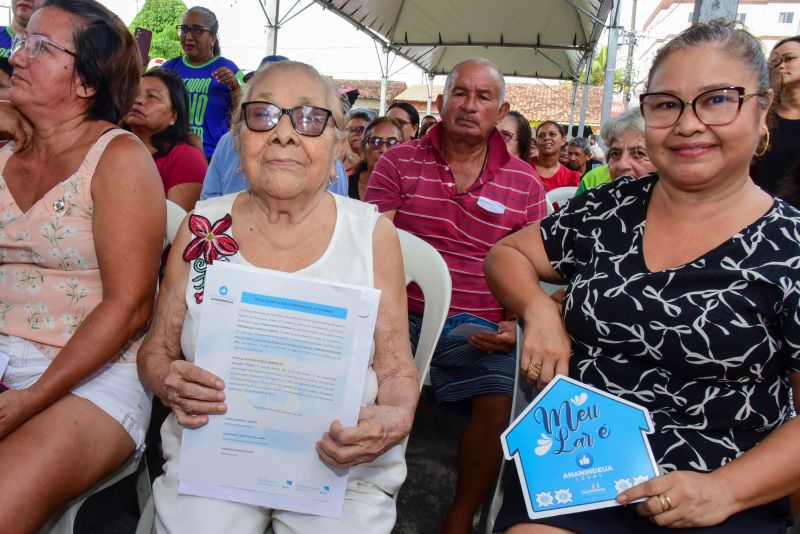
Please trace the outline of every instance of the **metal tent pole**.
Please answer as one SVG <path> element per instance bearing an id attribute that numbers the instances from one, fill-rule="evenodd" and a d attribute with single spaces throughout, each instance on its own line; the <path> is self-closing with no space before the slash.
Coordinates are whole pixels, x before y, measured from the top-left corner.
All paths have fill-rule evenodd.
<path id="1" fill-rule="evenodd" d="M 433 94 L 433 85 L 434 75 L 431 73 L 427 73 L 427 93 L 426 110 L 426 114 L 430 115 L 432 110 Z"/>
<path id="2" fill-rule="evenodd" d="M 389 69 L 389 48 L 383 48 L 385 62 L 382 66 L 382 73 L 379 108 L 379 115 L 382 116 L 386 114 L 386 100 L 388 83 Z"/>
<path id="3" fill-rule="evenodd" d="M 265 4 L 268 6 L 269 10 L 267 30 L 267 55 L 275 55 L 277 52 L 277 45 L 279 25 L 279 10 L 280 0 L 265 0 Z"/>
<path id="4" fill-rule="evenodd" d="M 569 117 L 568 138 L 573 137 L 572 132 L 574 124 L 575 109 L 577 104 L 577 95 L 578 81 L 575 79 L 573 79 L 572 84 L 572 98 L 570 108 Z"/>
<path id="5" fill-rule="evenodd" d="M 579 122 L 578 135 L 585 138 L 585 123 L 587 106 L 589 97 L 590 81 L 592 65 L 592 58 L 593 54 L 587 55 L 587 60 L 581 107 Z"/>
<path id="6" fill-rule="evenodd" d="M 614 2 L 613 22 L 608 31 L 608 41 L 605 70 L 603 98 L 601 110 L 601 124 L 605 123 L 610 118 L 613 95 L 613 87 L 615 82 L 616 62 L 618 39 L 618 31 L 620 8 L 620 1 Z"/>

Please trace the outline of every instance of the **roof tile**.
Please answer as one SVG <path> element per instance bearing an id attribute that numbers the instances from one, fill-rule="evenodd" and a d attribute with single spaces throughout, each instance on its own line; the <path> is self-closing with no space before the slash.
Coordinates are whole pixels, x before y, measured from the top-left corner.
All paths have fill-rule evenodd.
<path id="1" fill-rule="evenodd" d="M 351 87 L 358 89 L 360 98 L 375 99 L 380 99 L 381 80 L 359 80 L 335 79 L 334 82 L 338 88 Z M 405 82 L 395 81 L 388 81 L 387 88 L 387 99 L 390 103 L 393 102 L 396 96 L 406 90 L 407 86 Z"/>
<path id="2" fill-rule="evenodd" d="M 572 86 L 556 86 L 540 84 L 527 84 L 511 83 L 506 86 L 506 98 L 512 109 L 520 112 L 531 121 L 538 122 L 546 120 L 553 120 L 565 124 L 569 122 L 569 113 L 572 96 Z M 426 85 L 412 85 L 395 97 L 395 101 L 404 101 L 412 103 L 419 109 L 424 110 L 426 106 L 428 93 Z M 600 122 L 603 87 L 591 87 L 587 110 L 587 124 L 598 125 Z M 582 86 L 578 87 L 575 120 L 577 124 L 583 93 Z M 433 99 L 443 92 L 443 86 L 433 86 Z"/>

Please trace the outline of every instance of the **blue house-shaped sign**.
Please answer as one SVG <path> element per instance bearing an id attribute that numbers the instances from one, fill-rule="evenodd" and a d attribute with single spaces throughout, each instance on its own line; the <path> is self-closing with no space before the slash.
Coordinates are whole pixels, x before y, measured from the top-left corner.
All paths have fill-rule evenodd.
<path id="1" fill-rule="evenodd" d="M 658 469 L 645 434 L 653 432 L 653 425 L 647 409 L 564 376 L 558 374 L 501 436 L 505 457 L 515 461 L 529 516 L 534 519 L 618 505 L 615 499 L 618 493 L 658 475 Z"/>

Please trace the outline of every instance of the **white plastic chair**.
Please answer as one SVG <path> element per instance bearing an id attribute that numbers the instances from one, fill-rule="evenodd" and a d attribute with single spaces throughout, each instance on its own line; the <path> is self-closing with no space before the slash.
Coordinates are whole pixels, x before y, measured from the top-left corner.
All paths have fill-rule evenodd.
<path id="1" fill-rule="evenodd" d="M 406 284 L 414 282 L 420 285 L 424 298 L 423 320 L 414 357 L 419 379 L 419 391 L 427 382 L 430 363 L 441 333 L 450 305 L 452 283 L 448 267 L 438 252 L 428 243 L 404 230 L 398 230 L 400 241 Z M 409 437 L 404 438 L 402 446 L 405 454 Z M 399 495 L 399 491 L 393 497 L 396 503 Z"/>
<path id="2" fill-rule="evenodd" d="M 553 212 L 549 210 L 554 210 L 556 204 L 559 207 L 563 207 L 566 202 L 574 197 L 578 187 L 561 187 L 552 190 L 546 193 L 546 198 L 548 205 L 548 214 Z"/>
<path id="3" fill-rule="evenodd" d="M 155 511 L 152 493 L 147 499 L 143 507 L 141 507 L 140 516 L 135 533 L 136 534 L 150 534 L 154 531 L 155 517 Z"/>
<path id="4" fill-rule="evenodd" d="M 525 408 L 535 395 L 532 386 L 528 384 L 526 379 L 521 377 L 519 366 L 524 328 L 523 322 L 519 319 L 517 327 L 516 359 L 517 365 L 514 381 L 514 394 L 512 399 L 511 413 L 509 423 L 513 422 L 516 418 Z M 492 527 L 502 504 L 504 481 L 504 473 L 507 462 L 504 460 L 500 468 L 494 493 L 488 507 L 486 517 L 485 534 L 492 534 Z M 547 295 L 551 295 L 558 290 L 565 288 L 567 286 L 553 284 L 545 282 L 540 282 L 540 286 Z M 512 464 L 511 468 L 515 468 Z"/>
<path id="5" fill-rule="evenodd" d="M 69 503 L 51 518 L 40 530 L 39 534 L 73 534 L 75 520 L 82 505 L 89 497 L 111 486 L 133 474 L 137 475 L 136 481 L 137 499 L 139 510 L 143 510 L 151 491 L 150 481 L 145 462 L 141 461 L 141 456 L 135 454 L 118 469 L 82 495 Z"/>
<path id="6" fill-rule="evenodd" d="M 166 200 L 167 215 L 166 232 L 166 239 L 170 245 L 174 241 L 181 224 L 187 213 L 184 209 L 177 204 L 169 200 Z"/>
<path id="7" fill-rule="evenodd" d="M 416 282 L 420 287 L 424 296 L 424 309 L 422 326 L 414 358 L 420 380 L 420 390 L 426 382 L 430 363 L 450 306 L 452 283 L 448 268 L 441 256 L 433 247 L 421 239 L 403 230 L 398 230 L 401 246 L 406 283 Z"/>

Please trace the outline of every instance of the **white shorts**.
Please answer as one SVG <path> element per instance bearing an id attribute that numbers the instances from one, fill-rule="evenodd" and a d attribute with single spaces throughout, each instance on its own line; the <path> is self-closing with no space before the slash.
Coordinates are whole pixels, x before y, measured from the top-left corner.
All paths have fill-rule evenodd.
<path id="1" fill-rule="evenodd" d="M 406 469 L 402 448 L 398 445 L 372 462 L 351 469 L 346 490 L 342 517 L 337 519 L 272 509 L 222 500 L 178 494 L 178 466 L 180 458 L 181 429 L 174 414 L 170 414 L 161 429 L 162 445 L 166 462 L 165 473 L 153 483 L 153 494 L 156 511 L 155 532 L 177 534 L 215 534 L 226 532 L 241 534 L 263 534 L 270 523 L 275 534 L 305 533 L 339 534 L 390 534 L 396 520 L 396 508 L 393 496 L 405 479 Z"/>
<path id="2" fill-rule="evenodd" d="M 152 399 L 150 394 L 145 391 L 138 378 L 136 363 L 108 363 L 100 368 L 71 391 L 75 395 L 90 401 L 121 424 L 135 442 L 136 452 L 142 452 L 151 412 Z M 12 389 L 23 389 L 31 386 L 43 375 L 52 361 L 46 356 L 31 342 L 22 338 L 0 334 L 0 359 L 8 358 L 8 364 L 2 375 L 2 381 Z"/>

